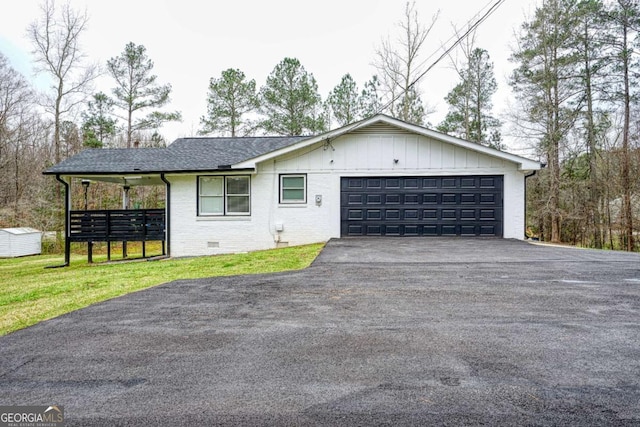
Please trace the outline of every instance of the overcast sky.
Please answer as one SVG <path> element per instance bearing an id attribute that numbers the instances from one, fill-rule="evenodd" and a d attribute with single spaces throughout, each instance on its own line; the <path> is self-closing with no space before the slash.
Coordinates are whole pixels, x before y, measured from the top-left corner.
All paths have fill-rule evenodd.
<path id="1" fill-rule="evenodd" d="M 325 0 L 319 1 L 283 0 L 208 1 L 198 0 L 113 0 L 106 1 L 71 0 L 73 8 L 87 11 L 90 21 L 82 40 L 82 48 L 91 60 L 104 65 L 109 58 L 119 55 L 128 42 L 144 45 L 155 64 L 154 71 L 160 83 L 170 83 L 173 87 L 171 109 L 183 112 L 183 123 L 164 125 L 161 132 L 170 142 L 179 137 L 195 135 L 199 126 L 199 119 L 206 111 L 206 97 L 209 77 L 218 77 L 226 68 L 239 68 L 260 87 L 278 62 L 287 57 L 298 58 L 307 71 L 316 77 L 323 100 L 345 73 L 350 73 L 361 87 L 375 72 L 372 64 L 375 49 L 383 38 L 397 34 L 397 24 L 403 17 L 406 0 Z M 477 30 L 477 45 L 488 50 L 494 64 L 500 92 L 494 99 L 496 113 L 504 112 L 510 93 L 506 80 L 513 67 L 509 60 L 514 33 L 532 10 L 536 0 L 508 0 Z M 10 58 L 12 66 L 31 79 L 35 79 L 32 67 L 31 45 L 25 34 L 28 24 L 38 17 L 40 0 L 10 0 L 5 3 L 0 19 L 0 51 Z M 440 15 L 437 24 L 429 38 L 422 57 L 430 65 L 442 51 L 442 45 L 452 37 L 452 25 L 462 28 L 480 12 L 497 0 L 424 0 L 416 2 L 419 15 L 426 23 L 439 9 Z M 424 77 L 420 84 L 423 99 L 438 110 L 427 119 L 436 125 L 446 115 L 447 107 L 443 99 L 457 81 L 446 59 Z M 108 77 L 103 77 L 97 83 L 96 89 L 109 93 L 114 82 Z"/>

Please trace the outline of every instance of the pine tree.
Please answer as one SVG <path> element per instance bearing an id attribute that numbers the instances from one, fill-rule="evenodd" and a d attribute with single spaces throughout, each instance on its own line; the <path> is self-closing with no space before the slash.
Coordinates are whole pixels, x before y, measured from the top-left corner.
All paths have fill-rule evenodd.
<path id="1" fill-rule="evenodd" d="M 633 92 L 633 87 L 638 76 L 634 69 L 637 65 L 637 60 L 634 56 L 635 39 L 640 23 L 640 7 L 637 0 L 617 0 L 607 14 L 608 31 L 606 43 L 611 51 L 608 58 L 610 65 L 610 74 L 609 78 L 612 83 L 610 100 L 621 108 L 623 116 L 620 178 L 622 189 L 622 210 L 621 214 L 624 231 L 624 245 L 626 250 L 633 251 L 635 247 L 633 228 L 633 211 L 631 202 L 634 183 L 638 179 L 632 179 L 631 172 L 631 114 L 632 104 L 636 96 Z"/>
<path id="2" fill-rule="evenodd" d="M 257 110 L 259 106 L 259 101 L 256 91 L 256 85 L 255 80 L 247 80 L 245 74 L 238 69 L 229 68 L 221 73 L 221 77 L 216 79 L 210 78 L 209 91 L 207 98 L 207 115 L 200 118 L 200 122 L 202 126 L 199 133 L 204 134 L 215 132 L 223 134 L 229 134 L 234 138 L 237 134 L 248 135 L 255 129 L 255 124 L 245 116 Z"/>
<path id="3" fill-rule="evenodd" d="M 83 145 L 87 147 L 96 148 L 100 148 L 104 146 L 106 139 L 115 135 L 117 121 L 113 116 L 113 102 L 104 92 L 100 92 L 93 95 L 93 100 L 88 102 L 88 110 L 82 113 L 83 121 L 82 127 L 83 139 Z"/>
<path id="4" fill-rule="evenodd" d="M 177 112 L 163 112 L 155 109 L 162 107 L 170 102 L 171 84 L 159 85 L 157 81 L 157 76 L 152 73 L 154 62 L 147 56 L 146 49 L 143 45 L 136 45 L 131 42 L 125 46 L 125 50 L 118 56 L 107 61 L 107 67 L 109 74 L 116 80 L 116 86 L 113 90 L 116 106 L 125 111 L 126 129 L 126 140 L 127 148 L 132 147 L 132 136 L 135 131 L 158 128 L 164 122 L 181 120 L 181 114 Z M 147 109 L 154 109 L 143 118 L 134 119 L 134 114 Z"/>
<path id="5" fill-rule="evenodd" d="M 484 49 L 476 48 L 471 53 L 467 63 L 463 66 L 460 72 L 461 81 L 451 90 L 445 99 L 449 105 L 449 111 L 443 122 L 438 126 L 438 130 L 471 141 L 496 148 L 501 148 L 500 139 L 500 121 L 491 115 L 492 104 L 491 99 L 497 89 L 497 85 L 494 75 L 493 64 L 490 60 L 488 52 Z"/>
<path id="6" fill-rule="evenodd" d="M 548 183 L 546 218 L 551 230 L 550 241 L 561 242 L 561 229 L 560 194 L 561 174 L 560 151 L 578 116 L 579 106 L 575 97 L 579 83 L 578 70 L 579 59 L 572 48 L 575 29 L 578 25 L 576 9 L 576 0 L 547 0 L 537 9 L 532 20 L 523 24 L 518 47 L 511 57 L 518 65 L 511 78 L 510 83 L 522 105 L 519 125 L 527 129 L 528 134 L 538 139 L 539 147 L 547 160 Z"/>
<path id="7" fill-rule="evenodd" d="M 262 127 L 266 132 L 281 135 L 300 135 L 310 133 L 312 134 L 325 131 L 327 126 L 326 118 L 323 112 L 321 96 L 319 95 L 316 81 L 312 74 L 308 73 L 296 58 L 284 58 L 274 69 L 267 79 L 266 84 L 260 90 L 261 110 L 266 119 L 262 123 Z"/>
<path id="8" fill-rule="evenodd" d="M 366 82 L 360 96 L 360 109 L 362 117 L 365 118 L 371 117 L 382 112 L 382 101 L 379 94 L 380 88 L 380 83 L 377 76 L 375 75 L 367 82 Z"/>
<path id="9" fill-rule="evenodd" d="M 338 122 L 339 126 L 343 126 L 356 121 L 363 117 L 361 111 L 362 105 L 358 91 L 357 85 L 350 74 L 347 74 L 342 77 L 340 84 L 335 87 L 328 96 L 327 103 L 330 109 L 332 117 Z"/>

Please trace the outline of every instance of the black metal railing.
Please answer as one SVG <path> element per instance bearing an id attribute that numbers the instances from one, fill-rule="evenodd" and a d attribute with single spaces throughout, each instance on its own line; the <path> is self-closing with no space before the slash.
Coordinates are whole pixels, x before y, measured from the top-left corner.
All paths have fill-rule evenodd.
<path id="1" fill-rule="evenodd" d="M 141 209 L 137 210 L 104 210 L 70 211 L 70 231 L 69 240 L 73 242 L 84 242 L 147 241 L 165 241 L 165 209 Z"/>

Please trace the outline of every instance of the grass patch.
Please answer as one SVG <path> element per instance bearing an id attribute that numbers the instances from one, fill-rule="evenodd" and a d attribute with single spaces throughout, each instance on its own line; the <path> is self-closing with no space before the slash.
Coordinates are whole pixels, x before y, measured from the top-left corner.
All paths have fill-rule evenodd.
<path id="1" fill-rule="evenodd" d="M 177 259 L 106 264 L 88 264 L 84 255 L 71 255 L 71 266 L 57 269 L 46 269 L 44 267 L 63 263 L 60 255 L 46 255 L 12 259 L 0 259 L 0 336 L 90 305 L 95 303 L 174 280 L 210 277 L 277 272 L 304 269 L 314 260 L 322 248 L 322 243 L 240 254 Z M 106 255 L 96 255 L 93 260 L 97 262 L 106 260 Z"/>

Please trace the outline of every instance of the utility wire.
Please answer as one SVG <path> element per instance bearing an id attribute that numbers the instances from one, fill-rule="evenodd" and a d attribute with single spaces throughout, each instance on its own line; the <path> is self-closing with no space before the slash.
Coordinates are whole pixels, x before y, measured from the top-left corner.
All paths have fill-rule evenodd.
<path id="1" fill-rule="evenodd" d="M 469 28 L 476 19 L 483 14 L 483 13 L 491 4 L 495 0 L 489 0 L 477 13 L 468 19 L 463 28 Z M 440 49 L 437 49 L 422 61 L 416 69 L 420 69 L 432 58 L 437 55 Z M 441 47 L 446 45 L 457 37 L 459 33 L 456 30 L 447 40 L 441 43 Z"/>
<path id="2" fill-rule="evenodd" d="M 457 39 L 452 45 L 448 48 L 428 67 L 416 78 L 408 85 L 407 90 L 411 89 L 423 77 L 441 61 L 470 34 L 502 5 L 507 0 L 498 0 L 478 19 L 460 36 Z M 378 110 L 377 113 L 380 113 L 385 110 L 402 96 L 406 94 L 406 90 L 395 96 Z M 486 6 L 481 9 L 482 11 Z M 449 40 L 451 40 L 452 36 Z"/>

